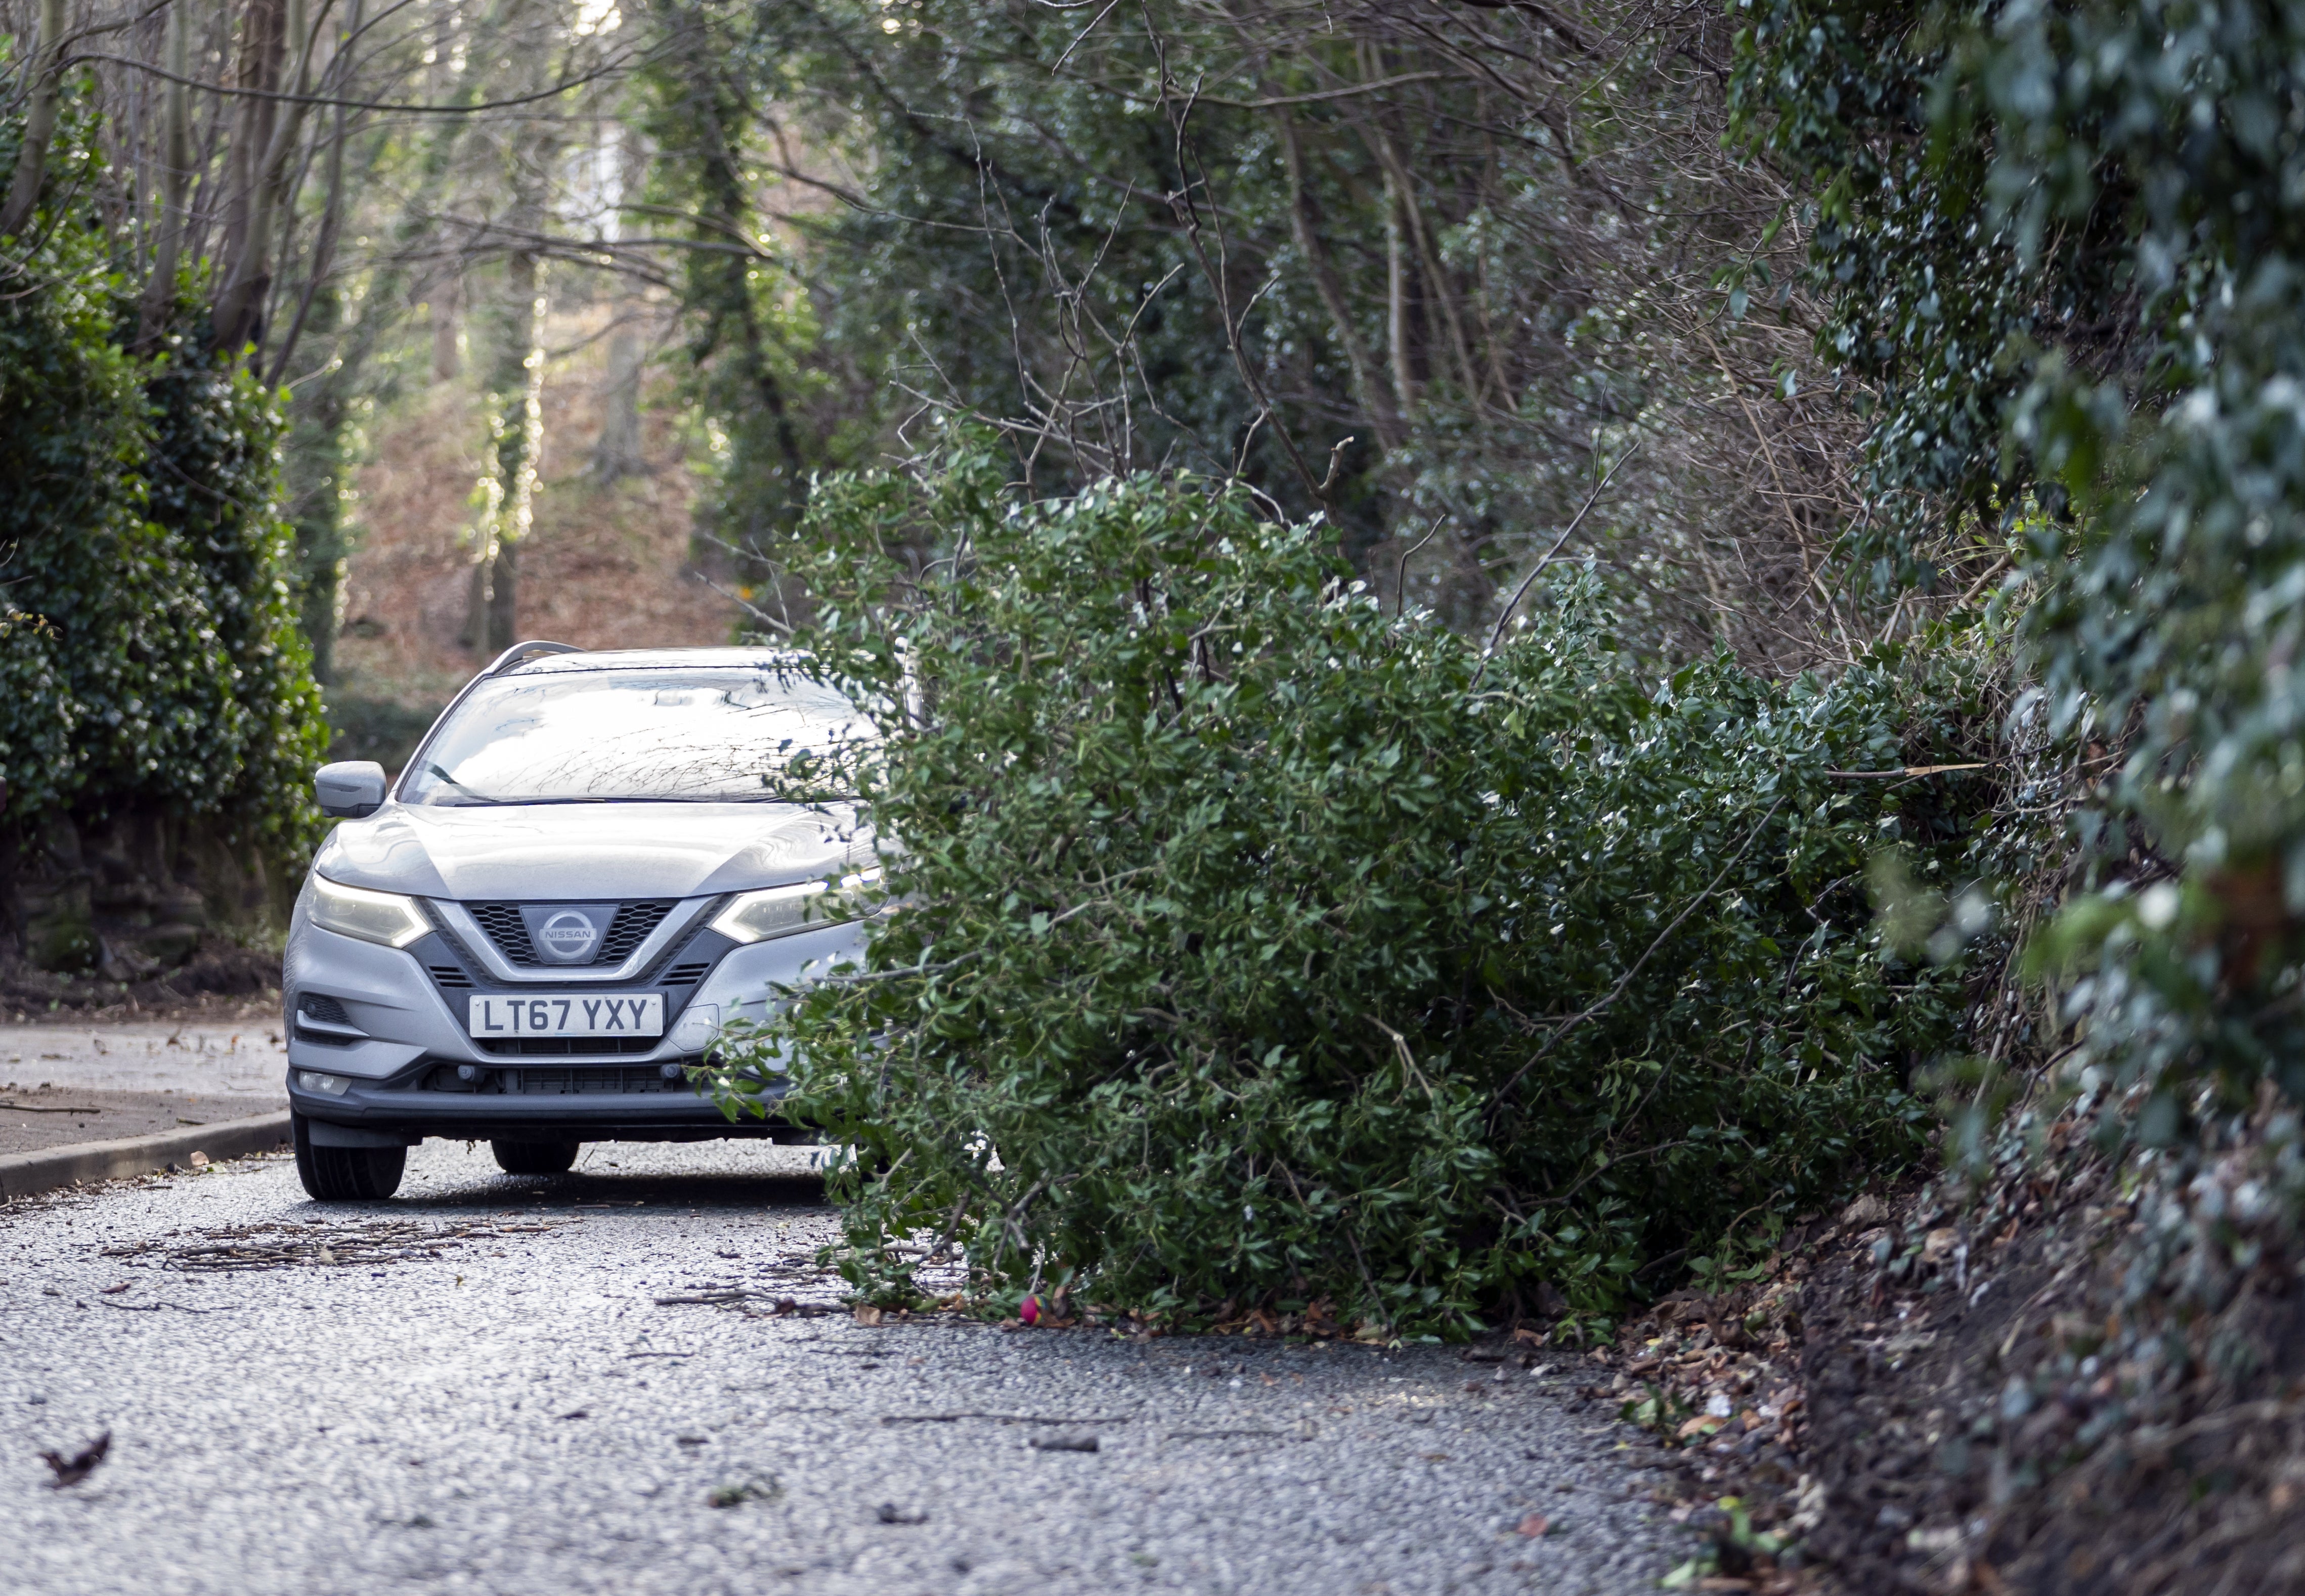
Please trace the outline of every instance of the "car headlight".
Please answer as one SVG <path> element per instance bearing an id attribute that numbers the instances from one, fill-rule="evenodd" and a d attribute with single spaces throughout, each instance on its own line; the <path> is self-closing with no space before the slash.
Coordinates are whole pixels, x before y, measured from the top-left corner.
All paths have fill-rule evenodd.
<path id="1" fill-rule="evenodd" d="M 853 918 L 862 911 L 855 898 L 880 885 L 883 873 L 878 867 L 842 877 L 835 888 L 820 880 L 738 895 L 710 923 L 710 929 L 739 943 L 753 943 L 832 921 Z"/>
<path id="2" fill-rule="evenodd" d="M 432 929 L 413 898 L 401 895 L 342 885 L 315 875 L 312 879 L 311 918 L 315 924 L 336 932 L 396 948 L 404 947 L 430 932 Z"/>

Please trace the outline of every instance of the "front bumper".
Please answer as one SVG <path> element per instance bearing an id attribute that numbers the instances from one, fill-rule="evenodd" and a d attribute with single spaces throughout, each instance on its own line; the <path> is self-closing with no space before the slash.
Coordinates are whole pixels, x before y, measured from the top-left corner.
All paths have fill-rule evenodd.
<path id="1" fill-rule="evenodd" d="M 774 1115 L 730 1120 L 688 1081 L 685 1071 L 703 1062 L 722 1027 L 769 1017 L 774 985 L 800 985 L 834 962 L 862 958 L 863 929 L 854 923 L 830 925 L 761 943 L 736 947 L 710 932 L 698 932 L 634 982 L 583 989 L 610 993 L 659 991 L 665 996 L 666 1034 L 617 1044 L 572 1040 L 548 1052 L 508 1053 L 467 1034 L 462 1004 L 472 992 L 513 990 L 467 967 L 468 985 L 444 989 L 434 972 L 458 963 L 455 943 L 428 936 L 405 949 L 388 948 L 315 928 L 301 913 L 292 930 L 284 966 L 289 1099 L 293 1110 L 323 1124 L 413 1138 L 606 1141 L 688 1141 L 736 1136 L 802 1142 L 811 1137 Z M 310 1070 L 349 1082 L 342 1094 L 308 1091 L 298 1078 Z M 336 1021 L 317 1030 L 305 1019 L 308 998 L 329 999 Z M 667 984 L 666 974 L 700 971 L 684 985 Z M 781 1094 L 773 1084 L 762 1098 L 772 1105 Z"/>
<path id="2" fill-rule="evenodd" d="M 288 1093 L 293 1109 L 321 1123 L 420 1140 L 426 1136 L 465 1140 L 567 1141 L 699 1141 L 734 1137 L 792 1142 L 813 1141 L 813 1135 L 778 1117 L 727 1119 L 715 1102 L 684 1082 L 668 1082 L 666 1091 L 642 1093 L 590 1090 L 551 1093 L 535 1091 L 488 1095 L 427 1089 L 420 1074 L 378 1083 L 356 1082 L 341 1096 L 304 1091 L 291 1072 Z"/>

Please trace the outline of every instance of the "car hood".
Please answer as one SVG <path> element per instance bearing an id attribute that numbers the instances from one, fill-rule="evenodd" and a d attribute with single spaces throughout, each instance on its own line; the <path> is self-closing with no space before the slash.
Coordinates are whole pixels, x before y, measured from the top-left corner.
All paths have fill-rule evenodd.
<path id="1" fill-rule="evenodd" d="M 315 871 L 342 884 L 458 901 L 686 898 L 787 884 L 820 877 L 872 855 L 872 837 L 852 805 L 603 803 L 413 808 L 395 802 L 368 819 L 338 824 L 314 858 Z"/>

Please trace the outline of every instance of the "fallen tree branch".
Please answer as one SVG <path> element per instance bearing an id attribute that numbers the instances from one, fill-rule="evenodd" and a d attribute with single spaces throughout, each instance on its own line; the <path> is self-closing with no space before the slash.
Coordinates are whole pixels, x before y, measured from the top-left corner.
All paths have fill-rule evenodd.
<path id="1" fill-rule="evenodd" d="M 1622 464 L 1638 452 L 1641 440 L 1637 438 L 1612 463 L 1565 528 L 1518 587 L 1499 615 L 1483 653 L 1482 661 L 1467 691 L 1476 690 L 1503 634 L 1507 624 L 1538 577 L 1542 574 L 1595 505 Z"/>
<path id="2" fill-rule="evenodd" d="M 1989 768 L 1994 761 L 1976 762 L 1897 768 L 1884 770 L 1867 771 L 1825 770 L 1824 774 L 1831 778 L 1859 780 L 1919 777 L 1945 773 L 1970 771 Z"/>

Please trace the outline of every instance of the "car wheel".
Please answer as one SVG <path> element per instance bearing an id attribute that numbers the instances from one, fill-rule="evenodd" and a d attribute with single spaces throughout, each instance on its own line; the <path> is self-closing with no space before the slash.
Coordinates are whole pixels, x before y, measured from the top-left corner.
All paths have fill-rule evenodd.
<path id="1" fill-rule="evenodd" d="M 529 1142 L 493 1140 L 490 1146 L 500 1168 L 510 1175 L 554 1175 L 566 1172 L 573 1167 L 579 1150 L 579 1143 L 573 1142 Z"/>
<path id="2" fill-rule="evenodd" d="M 298 1176 L 306 1193 L 316 1201 L 332 1202 L 384 1200 L 393 1195 L 404 1176 L 406 1147 L 365 1148 L 316 1146 L 311 1142 L 307 1116 L 292 1114 L 293 1140 Z"/>

